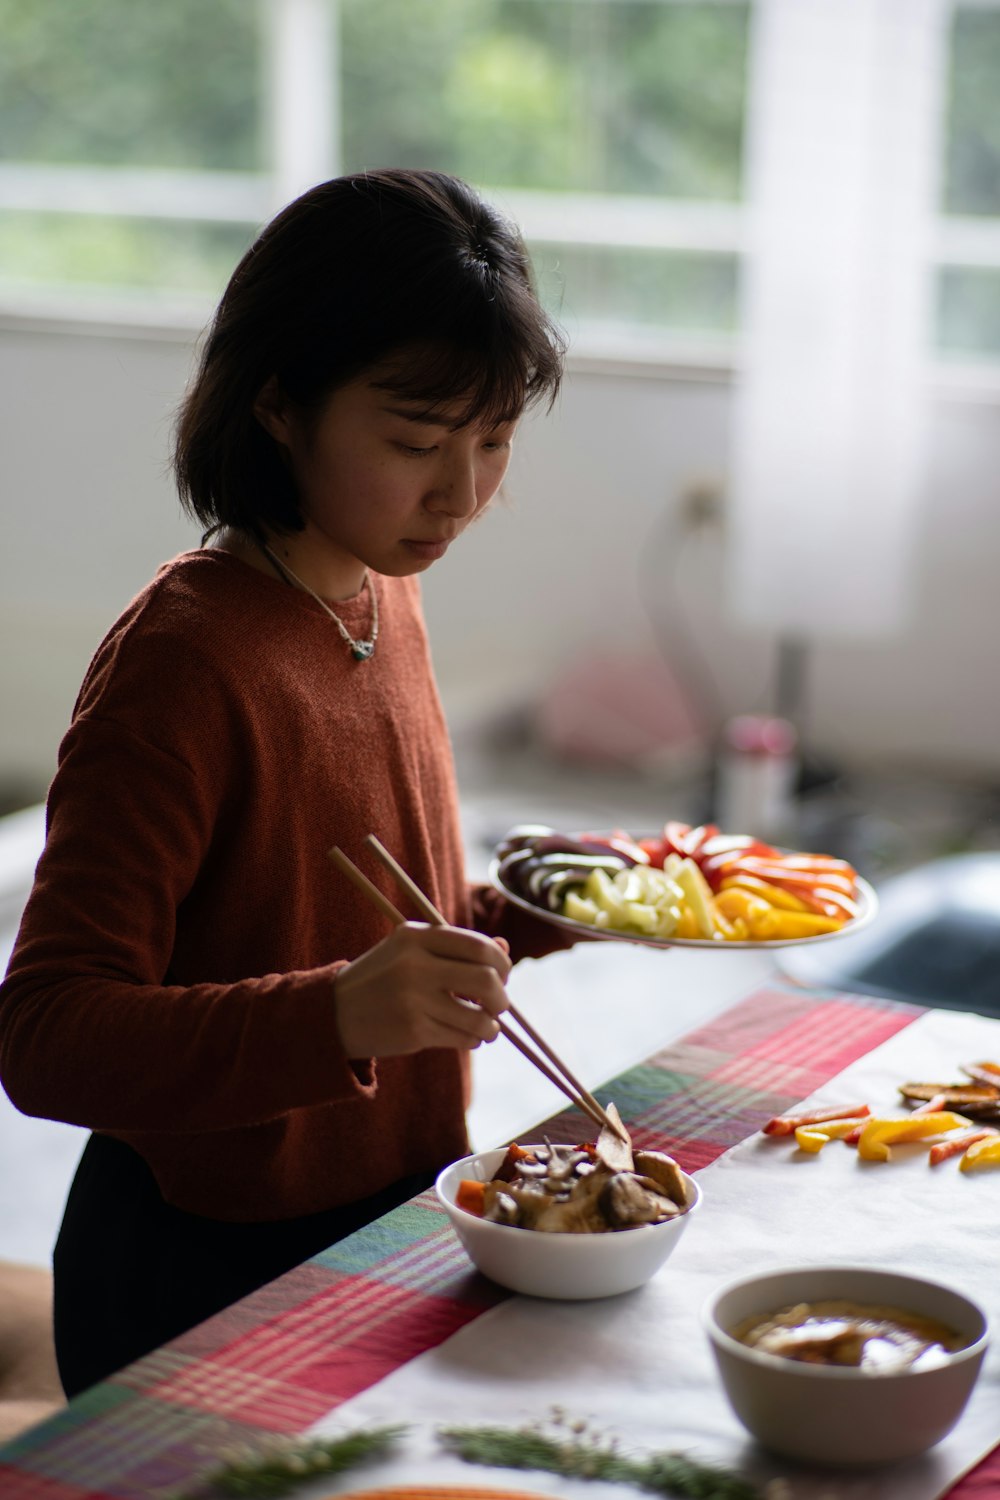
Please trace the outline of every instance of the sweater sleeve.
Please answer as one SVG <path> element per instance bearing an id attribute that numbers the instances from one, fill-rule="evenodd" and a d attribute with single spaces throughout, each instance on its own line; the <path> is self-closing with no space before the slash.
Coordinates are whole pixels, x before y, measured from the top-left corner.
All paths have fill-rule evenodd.
<path id="1" fill-rule="evenodd" d="M 500 892 L 487 885 L 475 885 L 470 890 L 473 928 L 491 937 L 503 937 L 509 945 L 511 959 L 516 963 L 526 958 L 541 958 L 551 953 L 570 949 L 579 939 L 570 932 L 534 916 L 509 902 Z"/>
<path id="2" fill-rule="evenodd" d="M 0 990 L 0 1076 L 14 1104 L 23 1111 L 109 1132 L 208 1131 L 254 1126 L 301 1106 L 371 1097 L 376 1089 L 373 1063 L 350 1063 L 341 1047 L 332 1011 L 333 981 L 342 964 L 222 982 L 179 984 L 171 976 L 179 913 L 212 866 L 213 842 L 227 814 L 214 789 L 180 758 L 117 724 L 86 713 L 75 721 L 64 742 L 48 805 L 48 836 L 6 979 Z"/>

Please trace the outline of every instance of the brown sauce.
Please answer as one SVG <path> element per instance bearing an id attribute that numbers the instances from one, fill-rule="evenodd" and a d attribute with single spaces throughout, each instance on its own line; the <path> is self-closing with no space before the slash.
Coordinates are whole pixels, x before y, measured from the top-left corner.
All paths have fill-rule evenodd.
<path id="1" fill-rule="evenodd" d="M 926 1369 L 942 1363 L 949 1354 L 963 1347 L 965 1342 L 955 1331 L 940 1323 L 896 1307 L 858 1304 L 844 1299 L 795 1304 L 763 1316 L 758 1313 L 732 1330 L 732 1336 L 746 1345 L 767 1353 L 808 1363 L 859 1368 L 875 1373 L 905 1368 Z"/>

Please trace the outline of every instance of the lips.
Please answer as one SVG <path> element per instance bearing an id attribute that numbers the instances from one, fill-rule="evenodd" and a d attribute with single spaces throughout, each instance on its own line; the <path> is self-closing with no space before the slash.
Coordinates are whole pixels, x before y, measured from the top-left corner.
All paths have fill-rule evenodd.
<path id="1" fill-rule="evenodd" d="M 418 557 L 426 559 L 436 559 L 444 555 L 454 537 L 449 537 L 442 539 L 404 539 L 403 545 Z"/>

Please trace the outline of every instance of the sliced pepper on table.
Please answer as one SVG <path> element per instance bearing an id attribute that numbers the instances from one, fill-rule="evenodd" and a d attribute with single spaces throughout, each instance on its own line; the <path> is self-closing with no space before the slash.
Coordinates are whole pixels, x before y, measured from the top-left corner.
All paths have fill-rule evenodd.
<path id="1" fill-rule="evenodd" d="M 819 1108 L 794 1115 L 773 1117 L 766 1122 L 762 1128 L 763 1134 L 777 1136 L 787 1136 L 792 1134 L 800 1127 L 816 1125 L 822 1126 L 826 1121 L 850 1118 L 855 1124 L 863 1124 L 866 1117 L 870 1115 L 870 1108 L 866 1103 L 852 1106 L 847 1105 Z"/>
<path id="2" fill-rule="evenodd" d="M 1000 1134 L 990 1139 L 983 1139 L 969 1145 L 961 1159 L 959 1165 L 960 1170 L 964 1172 L 986 1166 L 1000 1166 Z"/>
<path id="3" fill-rule="evenodd" d="M 973 1144 L 993 1136 L 1000 1141 L 996 1131 L 989 1129 L 982 1129 L 964 1132 L 932 1146 L 929 1155 L 929 1165 L 935 1166 L 955 1155 L 966 1153 Z"/>
<path id="4" fill-rule="evenodd" d="M 858 1126 L 858 1117 L 832 1119 L 812 1126 L 803 1125 L 796 1128 L 794 1132 L 796 1143 L 800 1149 L 810 1154 L 816 1154 L 833 1139 L 844 1139 L 852 1134 Z"/>
<path id="5" fill-rule="evenodd" d="M 858 1140 L 858 1152 L 862 1159 L 873 1161 L 887 1161 L 891 1159 L 891 1146 L 942 1134 L 952 1130 L 969 1128 L 972 1123 L 968 1118 L 950 1111 L 941 1111 L 919 1117 L 892 1118 L 874 1117 L 868 1120 Z"/>

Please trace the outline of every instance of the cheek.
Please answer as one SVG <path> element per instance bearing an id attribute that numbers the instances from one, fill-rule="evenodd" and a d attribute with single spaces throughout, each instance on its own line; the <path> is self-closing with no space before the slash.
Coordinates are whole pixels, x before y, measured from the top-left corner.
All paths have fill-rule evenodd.
<path id="1" fill-rule="evenodd" d="M 509 467 L 510 455 L 506 453 L 502 458 L 494 459 L 486 465 L 477 488 L 477 494 L 481 508 L 485 507 L 501 488 Z"/>

